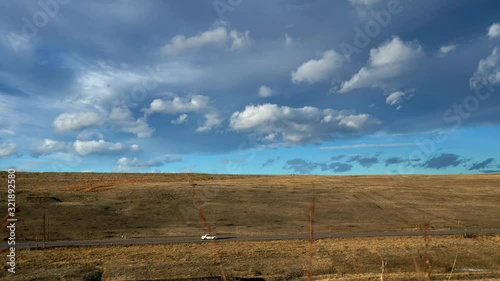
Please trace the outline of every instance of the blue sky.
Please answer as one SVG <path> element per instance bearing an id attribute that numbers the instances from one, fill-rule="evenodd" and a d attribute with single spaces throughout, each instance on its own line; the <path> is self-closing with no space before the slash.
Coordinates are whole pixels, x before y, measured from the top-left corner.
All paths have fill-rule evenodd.
<path id="1" fill-rule="evenodd" d="M 0 167 L 27 171 L 166 172 L 192 172 L 254 174 L 447 174 L 500 172 L 500 154 L 497 148 L 500 131 L 500 5 L 497 1 L 442 0 L 438 1 L 386 0 L 306 0 L 114 1 L 41 0 L 37 1 L 1 1 L 0 34 Z"/>

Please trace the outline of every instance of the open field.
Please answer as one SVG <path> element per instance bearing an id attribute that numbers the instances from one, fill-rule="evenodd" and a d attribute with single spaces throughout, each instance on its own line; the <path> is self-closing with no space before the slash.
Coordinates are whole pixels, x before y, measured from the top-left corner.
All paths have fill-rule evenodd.
<path id="1" fill-rule="evenodd" d="M 23 220 L 17 224 L 17 242 L 40 240 L 42 231 L 42 216 L 46 214 L 48 240 L 82 240 L 153 237 L 198 237 L 206 231 L 196 206 L 197 202 L 214 234 L 222 236 L 240 236 L 309 233 L 309 204 L 315 195 L 314 229 L 316 233 L 416 230 L 422 227 L 426 221 L 431 229 L 500 229 L 500 175 L 432 176 L 241 176 L 186 174 L 16 173 L 16 201 L 21 211 L 18 215 Z M 222 275 L 214 252 L 220 253 L 221 264 L 228 277 L 261 277 L 267 280 L 290 280 L 303 275 L 308 253 L 308 242 L 304 240 L 280 241 L 236 241 L 135 246 L 108 246 L 47 249 L 43 251 L 18 250 L 18 274 L 6 276 L 5 269 L 0 275 L 0 279 L 13 280 L 80 280 L 101 274 L 104 280 L 141 280 L 214 277 Z M 380 280 L 380 253 L 388 262 L 388 280 L 420 280 L 425 280 L 425 261 L 429 256 L 434 280 L 446 280 L 457 256 L 453 280 L 500 280 L 500 236 L 478 236 L 466 239 L 460 236 L 433 237 L 428 241 L 427 252 L 423 237 L 396 237 L 321 239 L 315 242 L 312 252 L 312 271 L 316 280 Z M 6 174 L 1 172 L 2 181 L 6 182 Z"/>
<path id="2" fill-rule="evenodd" d="M 243 242 L 191 243 L 158 245 L 63 248 L 48 249 L 44 251 L 19 250 L 16 276 L 8 275 L 5 270 L 0 273 L 0 280 L 93 280 L 82 278 L 102 275 L 103 280 L 165 280 L 169 279 L 211 277 L 222 276 L 213 251 L 219 252 L 223 269 L 228 278 L 262 278 L 266 280 L 304 280 L 303 274 L 307 264 L 308 245 L 306 240 L 289 240 L 287 241 Z M 456 259 L 451 280 L 500 280 L 500 236 L 480 236 L 468 239 L 458 236 L 434 237 L 428 242 L 427 254 L 425 250 L 425 242 L 422 237 L 362 238 L 322 239 L 315 242 L 312 249 L 312 273 L 315 280 L 380 280 L 380 271 L 381 260 L 378 253 L 387 260 L 387 269 L 386 280 L 420 280 L 425 280 L 426 266 L 424 262 L 428 256 L 431 261 L 431 276 L 433 280 L 447 280 Z"/>
<path id="3" fill-rule="evenodd" d="M 500 228 L 500 175 L 440 176 L 345 176 L 341 177 L 313 176 L 235 176 L 191 174 L 122 174 L 66 173 L 17 173 L 17 203 L 21 210 L 20 217 L 24 220 L 19 226 L 17 239 L 21 241 L 31 241 L 41 236 L 43 213 L 48 218 L 48 240 L 73 240 L 119 238 L 123 235 L 131 238 L 148 237 L 199 236 L 206 231 L 194 202 L 190 180 L 196 183 L 195 191 L 201 207 L 214 234 L 223 235 L 264 235 L 298 233 L 308 233 L 308 206 L 314 187 L 316 195 L 315 232 L 348 232 L 416 230 L 427 220 L 433 229 Z M 7 174 L 2 173 L 2 182 Z"/>

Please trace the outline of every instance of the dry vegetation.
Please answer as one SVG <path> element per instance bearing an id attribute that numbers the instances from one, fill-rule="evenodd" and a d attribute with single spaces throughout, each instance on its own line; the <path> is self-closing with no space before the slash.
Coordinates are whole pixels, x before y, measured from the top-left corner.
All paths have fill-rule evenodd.
<path id="1" fill-rule="evenodd" d="M 309 202 L 314 182 L 316 193 L 315 232 L 347 232 L 405 230 L 414 230 L 427 220 L 434 229 L 500 228 L 500 175 L 456 176 L 363 176 L 328 177 L 312 176 L 228 176 L 193 174 L 99 174 L 85 173 L 69 174 L 47 173 L 18 173 L 17 186 L 17 198 L 23 220 L 18 235 L 20 240 L 33 240 L 34 235 L 40 235 L 43 213 L 47 216 L 49 223 L 49 240 L 66 240 L 120 238 L 122 233 L 128 237 L 200 236 L 205 231 L 194 203 L 189 180 L 197 182 L 196 193 L 213 232 L 220 235 L 256 235 L 304 233 L 309 232 Z"/>
<path id="2" fill-rule="evenodd" d="M 30 241 L 41 234 L 41 218 L 44 213 L 49 221 L 48 232 L 49 240 L 69 240 L 119 238 L 123 234 L 131 238 L 147 237 L 198 236 L 206 232 L 193 199 L 190 181 L 197 183 L 196 194 L 214 234 L 221 235 L 263 235 L 297 233 L 307 233 L 309 229 L 309 207 L 313 183 L 315 187 L 315 199 L 314 227 L 316 232 L 357 232 L 368 231 L 413 230 L 420 227 L 427 220 L 433 229 L 500 228 L 500 175 L 442 176 L 242 176 L 191 174 L 169 174 L 17 173 L 17 201 L 21 209 L 17 240 Z M 42 251 L 19 251 L 18 280 L 74 280 L 81 280 L 82 275 L 104 272 L 104 280 L 125 280 L 220 276 L 219 266 L 213 255 L 213 248 L 200 244 L 175 244 L 171 245 L 53 249 Z M 313 249 L 312 272 L 316 281 L 322 278 L 317 276 L 327 275 L 332 279 L 369 279 L 380 280 L 380 255 L 388 262 L 388 280 L 418 280 L 417 272 L 421 273 L 421 280 L 425 280 L 424 246 L 422 237 L 400 238 L 328 239 L 316 241 Z M 303 274 L 308 254 L 308 241 L 234 242 L 217 243 L 225 272 L 231 277 L 261 277 L 278 280 L 289 279 Z M 500 242 L 497 236 L 468 239 L 457 237 L 440 237 L 431 239 L 428 255 L 432 258 L 433 277 L 446 280 L 458 251 L 454 279 L 488 278 L 499 277 L 500 263 Z M 2 182 L 7 175 L 1 172 Z"/>
<path id="3" fill-rule="evenodd" d="M 220 272 L 213 253 L 211 242 L 203 243 L 134 246 L 124 246 L 65 248 L 48 249 L 44 251 L 20 250 L 18 273 L 15 278 L 3 276 L 4 280 L 82 280 L 82 276 L 100 272 L 104 280 L 144 280 L 210 277 L 220 276 Z M 379 252 L 388 262 L 385 280 L 418 280 L 414 258 L 421 270 L 420 279 L 425 281 L 424 274 L 425 264 L 420 256 L 424 250 L 424 240 L 420 237 L 401 238 L 361 238 L 317 240 L 313 249 L 312 272 L 314 280 L 380 280 L 380 263 Z M 217 246 L 228 278 L 241 277 L 239 278 L 261 277 L 267 280 L 292 280 L 298 277 L 302 278 L 307 261 L 308 244 L 306 240 L 289 240 L 283 241 L 249 242 L 218 242 Z M 447 280 L 457 252 L 458 254 L 452 280 L 500 280 L 500 236 L 480 236 L 470 239 L 455 237 L 433 237 L 427 253 L 432 257 L 432 280 Z"/>

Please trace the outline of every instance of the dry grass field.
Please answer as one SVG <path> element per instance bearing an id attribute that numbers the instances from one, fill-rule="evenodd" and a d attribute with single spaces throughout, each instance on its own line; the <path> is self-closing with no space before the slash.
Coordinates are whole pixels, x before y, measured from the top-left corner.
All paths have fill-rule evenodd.
<path id="1" fill-rule="evenodd" d="M 194 202 L 190 180 L 196 184 L 196 194 L 214 233 L 221 235 L 258 235 L 300 233 L 308 233 L 308 205 L 314 189 L 316 194 L 315 228 L 317 232 L 350 232 L 404 230 L 414 230 L 427 221 L 433 229 L 500 228 L 500 175 L 444 176 L 345 176 L 341 177 L 315 176 L 234 176 L 191 174 L 167 174 L 17 173 L 17 201 L 23 221 L 18 232 L 18 239 L 28 241 L 41 234 L 42 216 L 47 216 L 49 240 L 69 240 L 119 238 L 122 234 L 130 238 L 182 236 L 200 236 L 205 231 Z"/>
<path id="2" fill-rule="evenodd" d="M 4 271 L 0 274 L 1 280 L 91 280 L 91 276 L 102 274 L 103 280 L 169 280 L 185 278 L 197 279 L 221 276 L 220 269 L 213 254 L 215 249 L 219 252 L 223 269 L 228 279 L 260 277 L 266 280 L 304 280 L 304 271 L 308 254 L 307 240 L 288 240 L 282 241 L 248 242 L 230 242 L 178 244 L 136 246 L 121 246 L 66 248 L 59 248 L 36 251 L 20 250 L 17 273 L 14 277 Z M 378 252 L 387 262 L 387 272 L 384 280 L 427 280 L 425 276 L 426 270 L 425 257 L 430 257 L 431 265 L 430 271 L 432 280 L 448 280 L 456 257 L 451 280 L 500 280 L 500 236 L 480 236 L 469 239 L 455 237 L 435 237 L 430 240 L 426 255 L 424 239 L 420 237 L 327 239 L 316 241 L 313 245 L 312 258 L 312 272 L 314 280 L 380 280 L 381 262 Z"/>
<path id="3" fill-rule="evenodd" d="M 72 240 L 118 238 L 124 235 L 130 238 L 155 237 L 200 236 L 205 230 L 194 201 L 192 183 L 196 183 L 194 190 L 213 233 L 220 235 L 265 235 L 299 233 L 309 233 L 309 201 L 315 193 L 316 208 L 314 225 L 316 233 L 412 230 L 420 228 L 427 221 L 432 229 L 500 228 L 500 175 L 408 176 L 261 176 L 190 174 L 110 174 L 88 173 L 16 173 L 17 205 L 20 209 L 17 236 L 17 241 L 31 241 L 41 236 L 43 214 L 48 218 L 47 230 L 48 240 Z M 82 275 L 94 271 L 103 273 L 104 280 L 148 280 L 220 276 L 219 268 L 213 255 L 213 247 L 195 243 L 189 244 L 114 247 L 88 247 L 19 252 L 19 273 L 15 280 L 82 280 Z M 314 246 L 312 270 L 316 280 L 325 279 L 380 280 L 380 254 L 388 260 L 389 280 L 419 280 L 417 272 L 421 267 L 421 280 L 424 280 L 423 243 L 421 237 L 405 238 L 379 238 L 327 239 L 317 241 Z M 293 240 L 260 242 L 217 242 L 227 276 L 240 277 L 262 277 L 268 280 L 291 280 L 303 273 L 308 241 Z M 428 250 L 432 260 L 432 270 L 434 278 L 446 280 L 457 253 L 455 279 L 476 279 L 500 277 L 500 239 L 496 236 L 482 236 L 470 239 L 459 237 L 434 237 Z M 0 174 L 2 181 L 6 182 L 6 172 Z"/>

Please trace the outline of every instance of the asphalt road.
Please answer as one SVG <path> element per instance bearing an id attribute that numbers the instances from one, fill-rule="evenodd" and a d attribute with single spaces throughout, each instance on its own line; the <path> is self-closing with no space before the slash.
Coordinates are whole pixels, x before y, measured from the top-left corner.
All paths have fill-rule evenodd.
<path id="1" fill-rule="evenodd" d="M 117 239 L 97 240 L 52 241 L 47 242 L 45 247 L 65 247 L 88 246 L 115 245 L 134 245 L 155 244 L 178 243 L 206 243 L 206 240 L 201 240 L 200 237 L 180 237 L 158 238 Z M 346 238 L 367 237 L 420 236 L 424 235 L 424 231 L 393 231 L 389 232 L 359 232 L 337 233 L 318 233 L 314 235 L 314 239 L 331 238 Z M 218 236 L 217 241 L 221 242 L 228 241 L 257 241 L 280 240 L 309 239 L 309 234 L 292 234 L 290 235 L 247 236 L 242 236 L 238 237 L 232 236 Z M 479 234 L 500 234 L 500 229 L 476 229 L 458 230 L 431 230 L 427 231 L 427 235 L 431 236 L 444 235 L 462 235 L 466 234 L 470 235 Z M 42 246 L 42 242 L 20 242 L 15 245 L 16 249 L 29 248 L 31 247 Z M 0 249 L 5 249 L 9 247 L 5 241 L 0 247 Z"/>

